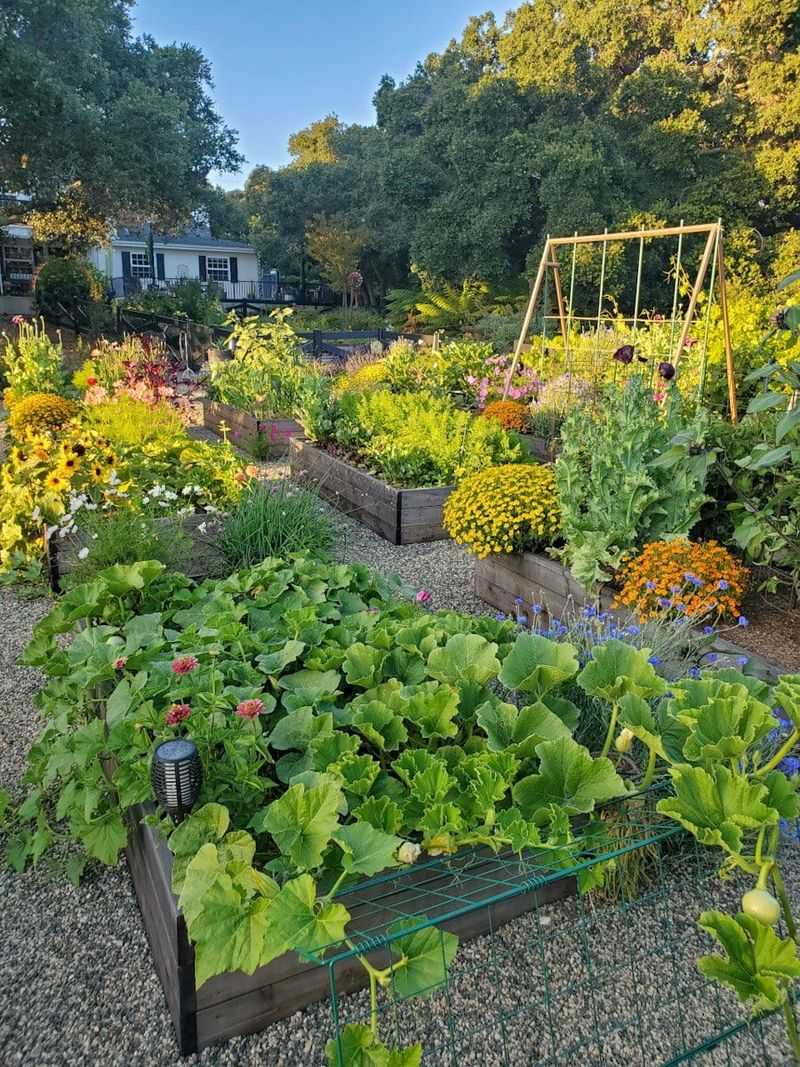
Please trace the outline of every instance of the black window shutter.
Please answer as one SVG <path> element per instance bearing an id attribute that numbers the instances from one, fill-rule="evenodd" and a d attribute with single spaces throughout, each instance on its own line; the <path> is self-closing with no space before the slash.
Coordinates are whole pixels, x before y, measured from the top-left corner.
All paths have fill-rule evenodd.
<path id="1" fill-rule="evenodd" d="M 234 283 L 238 282 L 238 260 L 236 256 L 229 256 L 229 271 L 230 281 Z"/>
<path id="2" fill-rule="evenodd" d="M 156 276 L 158 280 L 165 280 L 165 262 L 163 253 L 156 253 Z"/>
<path id="3" fill-rule="evenodd" d="M 131 277 L 131 255 L 129 251 L 122 251 L 121 255 L 122 259 L 122 265 L 123 277 Z"/>
<path id="4" fill-rule="evenodd" d="M 199 274 L 199 279 L 206 282 L 207 278 L 206 257 L 203 255 L 198 256 Z"/>

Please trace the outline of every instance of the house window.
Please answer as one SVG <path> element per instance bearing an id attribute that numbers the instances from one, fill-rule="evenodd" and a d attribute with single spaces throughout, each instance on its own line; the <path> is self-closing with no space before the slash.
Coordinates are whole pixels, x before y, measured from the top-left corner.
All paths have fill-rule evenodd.
<path id="1" fill-rule="evenodd" d="M 135 252 L 131 252 L 130 257 L 131 276 L 135 278 L 148 278 L 152 277 L 152 271 L 147 253 Z"/>
<path id="2" fill-rule="evenodd" d="M 230 280 L 229 256 L 209 256 L 207 259 L 207 276 L 209 280 L 226 282 Z"/>

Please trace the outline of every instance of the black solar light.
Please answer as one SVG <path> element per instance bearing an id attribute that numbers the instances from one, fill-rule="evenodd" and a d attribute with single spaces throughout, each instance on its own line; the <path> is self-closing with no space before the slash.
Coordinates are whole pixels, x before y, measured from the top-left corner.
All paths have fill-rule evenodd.
<path id="1" fill-rule="evenodd" d="M 151 769 L 151 782 L 159 805 L 176 823 L 180 822 L 191 809 L 197 800 L 202 786 L 202 765 L 197 747 L 191 740 L 180 738 L 166 741 L 159 744 L 154 752 Z"/>

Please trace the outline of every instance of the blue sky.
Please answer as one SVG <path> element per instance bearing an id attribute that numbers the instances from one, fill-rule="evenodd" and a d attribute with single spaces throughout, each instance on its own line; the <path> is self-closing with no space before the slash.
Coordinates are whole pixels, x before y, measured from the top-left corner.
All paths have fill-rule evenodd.
<path id="1" fill-rule="evenodd" d="M 240 149 L 248 160 L 239 176 L 225 175 L 218 180 L 228 188 L 238 187 L 253 165 L 263 163 L 276 167 L 288 161 L 287 140 L 290 134 L 333 111 L 343 122 L 368 124 L 375 120 L 371 100 L 382 74 L 387 73 L 399 80 L 412 72 L 416 63 L 432 51 L 441 51 L 452 37 L 459 37 L 470 15 L 488 10 L 487 0 L 380 0 L 361 4 L 348 0 L 305 0 L 281 3 L 269 0 L 140 0 L 132 11 L 135 33 L 149 33 L 160 43 L 189 42 L 200 47 L 212 63 L 217 108 L 227 123 L 240 131 Z M 511 3 L 494 8 L 501 15 Z"/>

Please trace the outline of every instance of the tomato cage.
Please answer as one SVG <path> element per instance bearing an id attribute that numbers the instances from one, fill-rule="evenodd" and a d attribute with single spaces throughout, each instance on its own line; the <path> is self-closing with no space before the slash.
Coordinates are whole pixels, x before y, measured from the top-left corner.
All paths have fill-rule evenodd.
<path id="1" fill-rule="evenodd" d="M 516 369 L 523 364 L 548 383 L 536 403 L 542 410 L 556 413 L 576 401 L 585 407 L 604 385 L 620 382 L 637 373 L 659 392 L 674 378 L 683 394 L 702 404 L 707 397 L 710 375 L 724 366 L 730 420 L 737 421 L 737 402 L 721 222 L 678 226 L 555 237 L 547 236 L 506 380 L 504 400 L 509 394 Z"/>
<path id="2" fill-rule="evenodd" d="M 588 831 L 570 865 L 537 851 L 526 855 L 475 853 L 424 862 L 403 873 L 376 877 L 339 895 L 353 917 L 347 940 L 314 957 L 328 969 L 331 1002 L 315 1009 L 321 1032 L 312 1040 L 327 1043 L 325 1062 L 342 1067 L 365 1063 L 393 1067 L 545 1067 L 649 1067 L 687 1063 L 748 1067 L 790 1063 L 782 1012 L 753 1020 L 731 990 L 704 978 L 696 966 L 698 956 L 719 954 L 719 945 L 696 924 L 701 911 L 713 908 L 735 912 L 747 882 L 720 880 L 715 869 L 721 854 L 699 846 L 672 821 L 658 815 L 650 794 L 605 809 L 598 827 Z M 363 983 L 363 960 L 382 978 L 369 989 L 349 992 Z M 309 1062 L 324 1062 L 321 1043 L 316 1049 Z M 420 1043 L 421 1060 L 406 1049 Z M 384 1048 L 372 1047 L 374 1033 Z"/>

